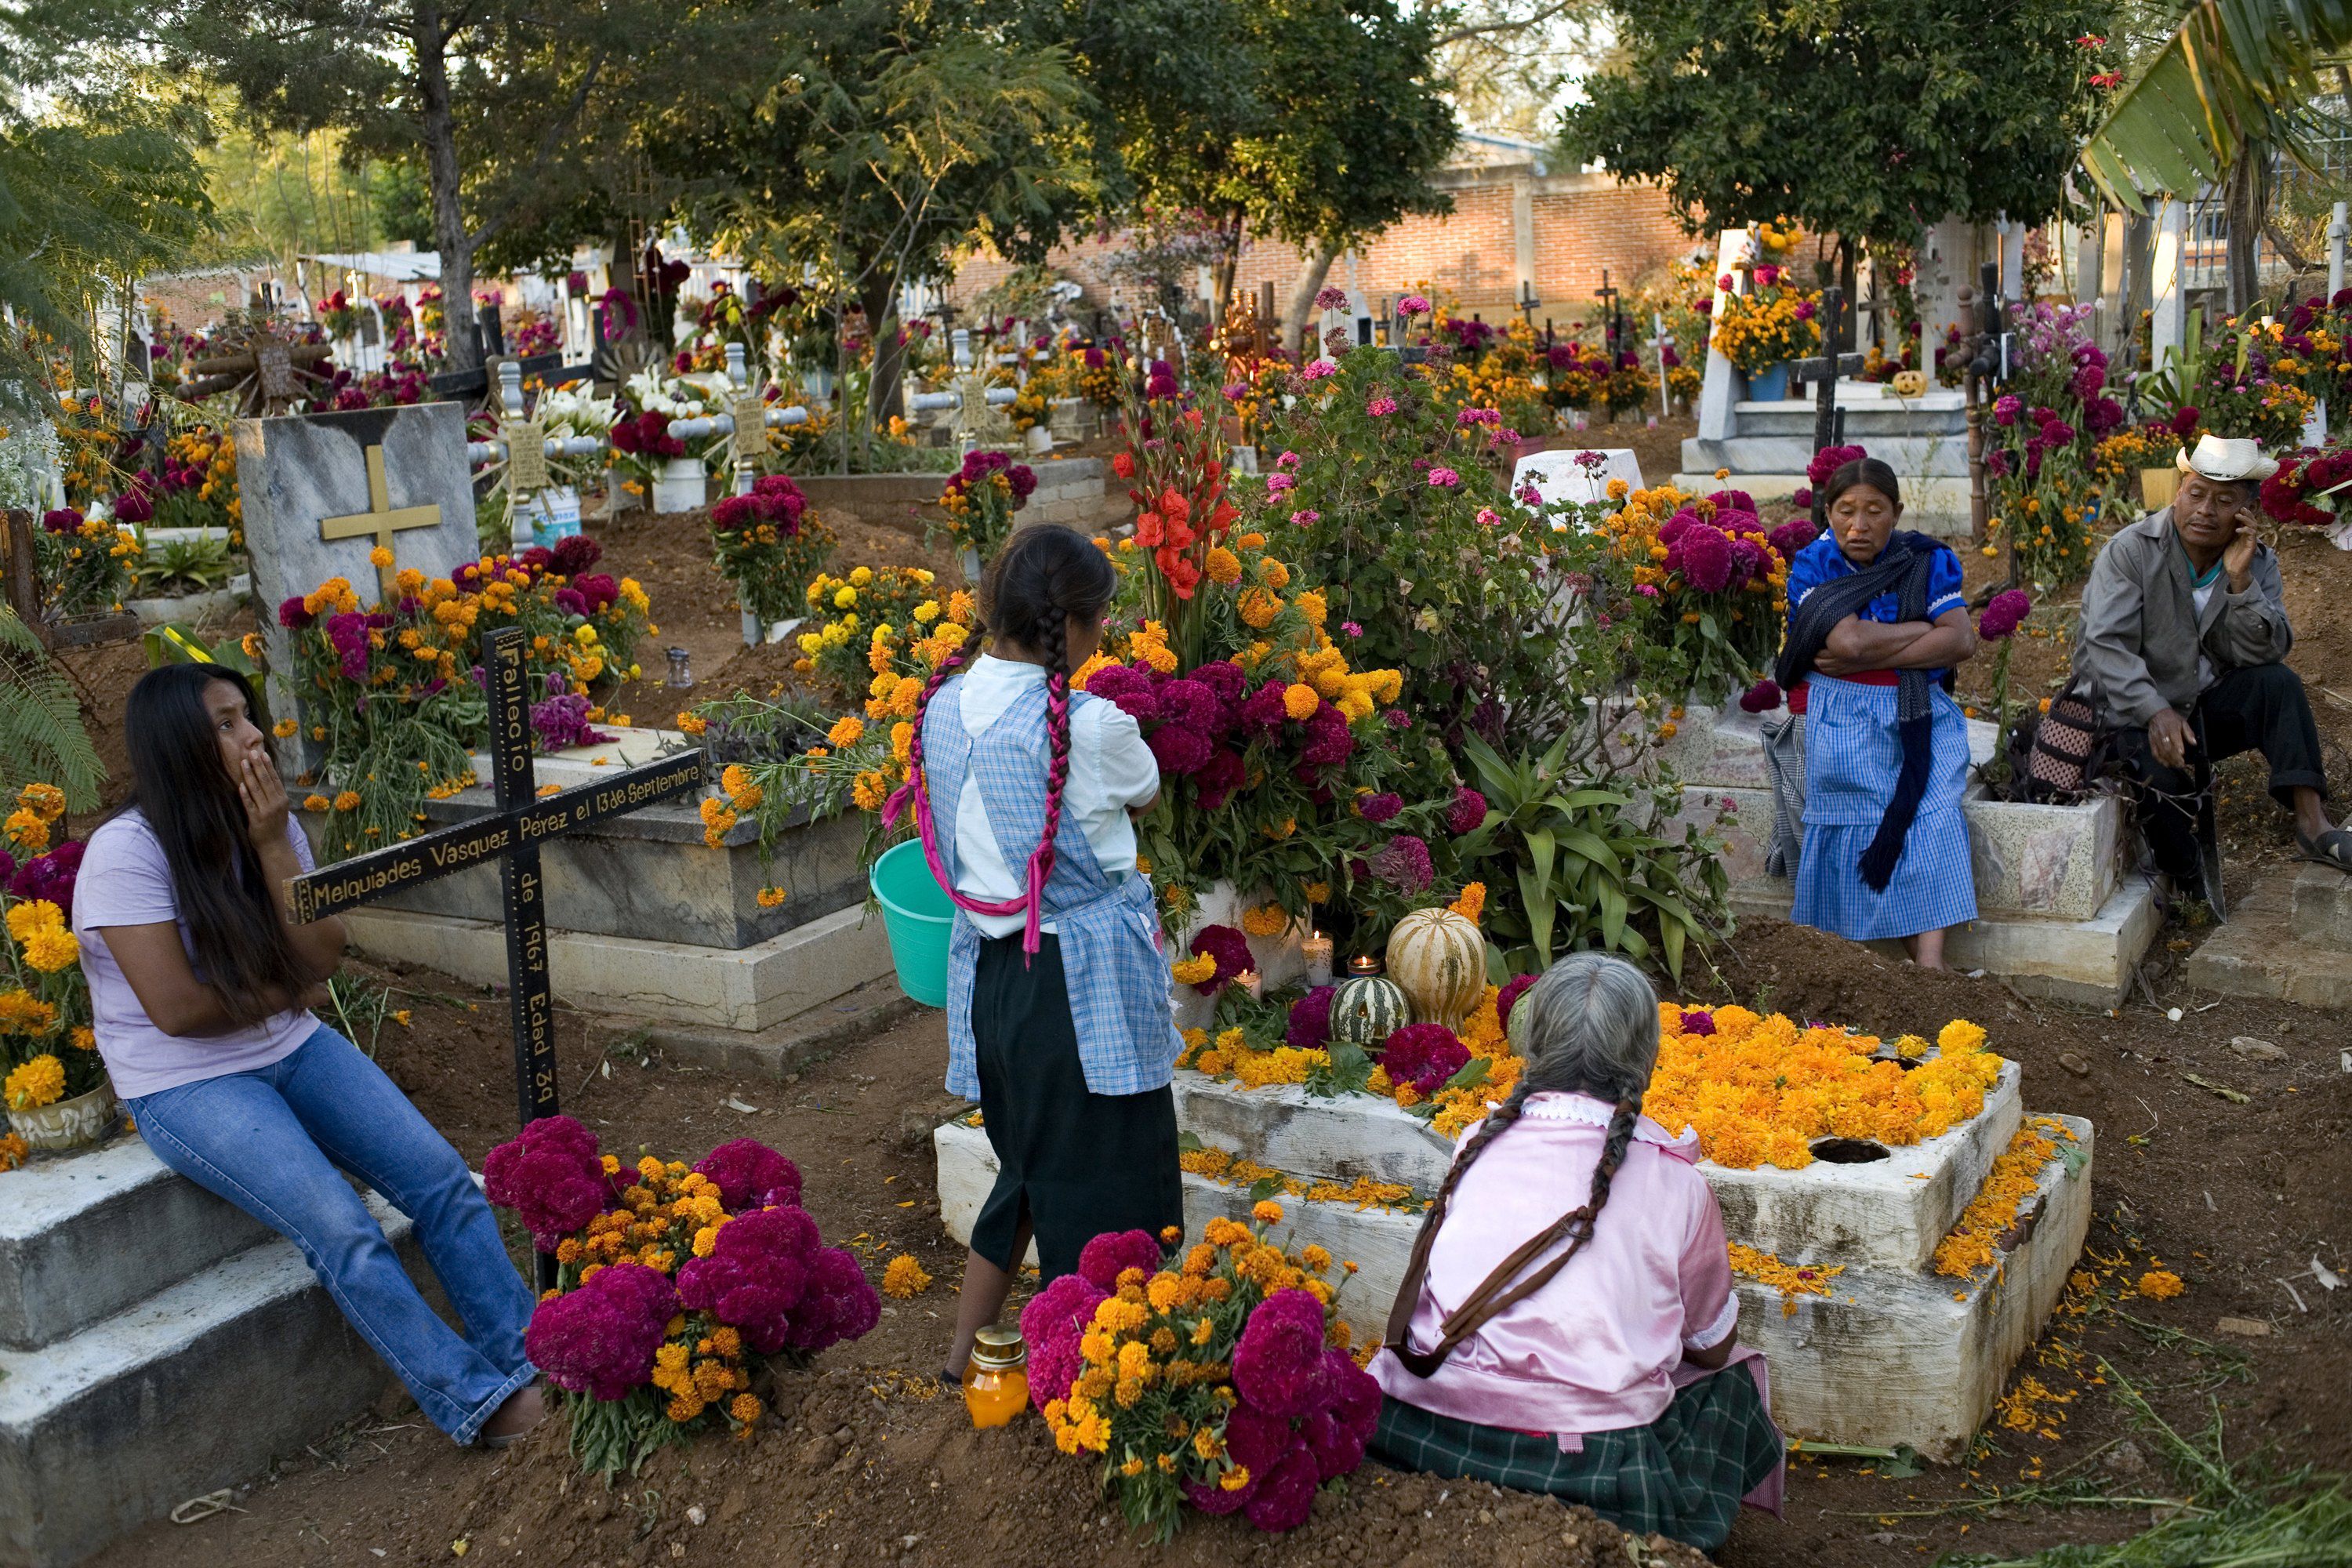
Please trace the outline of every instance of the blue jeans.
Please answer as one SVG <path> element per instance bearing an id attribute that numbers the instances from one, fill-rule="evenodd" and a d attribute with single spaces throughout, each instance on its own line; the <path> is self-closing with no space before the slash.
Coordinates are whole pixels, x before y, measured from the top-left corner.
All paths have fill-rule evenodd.
<path id="1" fill-rule="evenodd" d="M 427 1417 L 461 1444 L 469 1444 L 507 1398 L 536 1379 L 522 1342 L 536 1300 L 511 1263 L 491 1210 L 462 1158 L 373 1061 L 336 1030 L 322 1024 L 296 1051 L 267 1068 L 184 1084 L 126 1102 L 144 1140 L 163 1163 L 266 1223 L 296 1243 L 346 1317 L 404 1384 Z M 467 1329 L 462 1338 L 425 1303 L 381 1228 L 339 1168 L 364 1182 L 413 1220 L 426 1257 Z"/>

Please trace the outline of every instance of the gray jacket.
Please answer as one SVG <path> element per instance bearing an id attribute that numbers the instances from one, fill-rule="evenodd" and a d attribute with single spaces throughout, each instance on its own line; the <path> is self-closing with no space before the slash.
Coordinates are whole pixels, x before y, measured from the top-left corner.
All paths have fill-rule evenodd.
<path id="1" fill-rule="evenodd" d="M 2246 591 L 2231 594 L 2224 579 L 2199 615 L 2192 594 L 2194 573 L 2167 507 L 2120 531 L 2100 551 L 2083 595 L 2083 614 L 2073 668 L 2084 678 L 2110 723 L 2144 727 L 2164 708 L 2189 714 L 2201 694 L 2200 649 L 2219 675 L 2236 668 L 2282 661 L 2294 639 L 2284 606 L 2282 577 L 2275 555 L 2267 545 L 2257 545 Z"/>

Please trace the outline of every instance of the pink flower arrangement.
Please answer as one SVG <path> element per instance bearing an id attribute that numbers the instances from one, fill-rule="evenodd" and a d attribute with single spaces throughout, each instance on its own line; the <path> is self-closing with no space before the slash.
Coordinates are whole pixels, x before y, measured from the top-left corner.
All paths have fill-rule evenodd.
<path id="1" fill-rule="evenodd" d="M 1469 1051 L 1451 1029 L 1441 1024 L 1414 1024 L 1402 1026 L 1388 1037 L 1380 1061 L 1393 1084 L 1410 1083 L 1423 1097 L 1433 1093 L 1470 1061 Z"/>
<path id="2" fill-rule="evenodd" d="M 679 1293 L 659 1270 L 633 1262 L 604 1268 L 579 1288 L 539 1304 L 524 1334 L 524 1348 L 532 1363 L 559 1388 L 606 1402 L 622 1400 L 648 1381 L 668 1322 L 679 1311 Z"/>
<path id="3" fill-rule="evenodd" d="M 541 1252 L 554 1252 L 562 1235 L 583 1227 L 616 1197 L 616 1190 L 602 1166 L 595 1136 L 572 1117 L 556 1115 L 528 1123 L 518 1137 L 491 1150 L 484 1162 L 486 1193 L 491 1204 L 515 1210 Z"/>
<path id="4" fill-rule="evenodd" d="M 1134 1269 L 1148 1277 L 1160 1267 L 1162 1250 L 1153 1235 L 1139 1228 L 1118 1233 L 1103 1233 L 1093 1237 L 1083 1247 L 1077 1263 L 1077 1273 L 1106 1293 L 1118 1289 L 1124 1273 Z"/>
<path id="5" fill-rule="evenodd" d="M 1021 1334 L 1029 1350 L 1030 1394 L 1033 1405 L 1042 1413 L 1048 1403 L 1065 1396 L 1084 1365 L 1079 1343 L 1097 1305 L 1111 1294 L 1079 1272 L 1060 1276 L 1024 1305 L 1020 1316 Z"/>
<path id="6" fill-rule="evenodd" d="M 718 1185 L 721 1203 L 730 1213 L 773 1205 L 798 1205 L 803 1187 L 802 1175 L 792 1160 L 753 1139 L 735 1139 L 712 1150 L 694 1169 Z"/>
<path id="7" fill-rule="evenodd" d="M 2032 612 L 2032 603 L 2023 591 L 2011 588 L 1996 595 L 1982 612 L 1979 624 L 1979 636 L 1986 641 L 1999 641 L 2010 638 Z"/>
<path id="8" fill-rule="evenodd" d="M 1427 481 L 1431 487 L 1449 489 L 1460 486 L 1461 475 L 1453 468 L 1442 466 L 1432 467 L 1428 473 Z"/>
<path id="9" fill-rule="evenodd" d="M 1408 319 L 1430 313 L 1432 309 L 1428 299 L 1415 294 L 1410 294 L 1399 299 L 1395 308 L 1398 317 Z"/>
<path id="10" fill-rule="evenodd" d="M 1241 1512 L 1258 1529 L 1270 1533 L 1286 1532 L 1306 1522 L 1320 1484 L 1357 1468 L 1377 1422 L 1381 1401 L 1378 1384 L 1346 1352 L 1324 1346 L 1322 1307 L 1305 1290 L 1285 1289 L 1267 1297 L 1252 1313 L 1233 1357 L 1234 1385 L 1242 1399 L 1226 1421 L 1225 1444 L 1234 1463 L 1246 1471 L 1250 1480 L 1236 1490 L 1198 1481 L 1186 1483 L 1186 1496 L 1205 1513 Z"/>

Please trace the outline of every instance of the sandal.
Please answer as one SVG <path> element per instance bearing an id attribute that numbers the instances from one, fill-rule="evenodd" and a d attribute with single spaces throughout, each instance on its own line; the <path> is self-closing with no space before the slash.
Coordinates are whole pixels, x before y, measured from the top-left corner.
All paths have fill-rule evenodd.
<path id="1" fill-rule="evenodd" d="M 2339 827 L 2329 829 L 2314 838 L 2297 831 L 2295 838 L 2304 858 L 2316 864 L 2325 865 L 2344 872 L 2352 873 L 2352 831 Z"/>

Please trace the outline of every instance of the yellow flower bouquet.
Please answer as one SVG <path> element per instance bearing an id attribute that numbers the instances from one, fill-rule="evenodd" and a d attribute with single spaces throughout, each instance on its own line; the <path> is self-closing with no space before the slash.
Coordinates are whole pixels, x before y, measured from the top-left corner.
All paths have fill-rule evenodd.
<path id="1" fill-rule="evenodd" d="M 47 783 L 26 785 L 0 829 L 8 847 L 0 853 L 0 913 L 5 913 L 5 958 L 0 958 L 0 1098 L 15 1122 L 25 1114 L 92 1092 L 106 1083 L 106 1069 L 95 1047 L 88 985 L 80 968 L 78 941 L 70 929 L 71 897 L 83 847 L 79 841 L 54 838 L 67 805 L 62 790 Z M 29 1152 L 20 1126 L 0 1139 L 0 1171 L 15 1167 Z"/>

